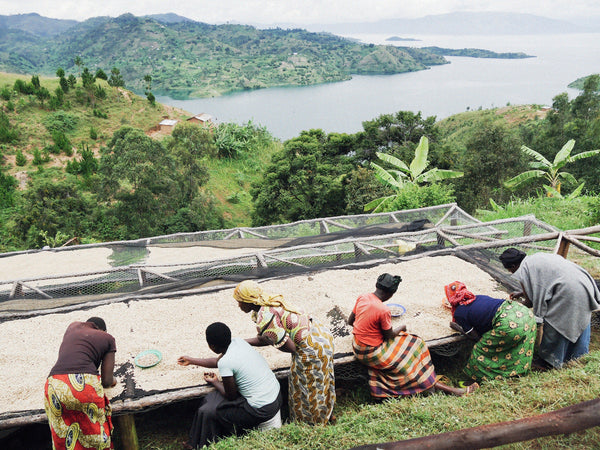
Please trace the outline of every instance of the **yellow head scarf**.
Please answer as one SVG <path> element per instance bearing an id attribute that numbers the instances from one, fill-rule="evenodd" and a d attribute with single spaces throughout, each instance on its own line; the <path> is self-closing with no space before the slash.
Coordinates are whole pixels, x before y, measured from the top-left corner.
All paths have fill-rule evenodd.
<path id="1" fill-rule="evenodd" d="M 233 298 L 239 302 L 250 303 L 261 306 L 269 306 L 282 307 L 287 311 L 299 314 L 300 312 L 285 302 L 282 295 L 276 295 L 272 296 L 265 293 L 260 285 L 256 282 L 252 280 L 245 280 L 237 285 L 233 293 Z"/>

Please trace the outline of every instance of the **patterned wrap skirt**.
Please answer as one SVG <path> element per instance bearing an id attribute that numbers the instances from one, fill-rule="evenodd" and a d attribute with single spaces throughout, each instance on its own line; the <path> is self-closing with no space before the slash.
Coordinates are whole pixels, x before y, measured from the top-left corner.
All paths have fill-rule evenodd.
<path id="1" fill-rule="evenodd" d="M 536 323 L 533 311 L 518 302 L 507 300 L 501 304 L 494 317 L 492 329 L 482 335 L 479 341 L 475 343 L 464 372 L 474 380 L 489 380 L 526 374 L 531 368 L 536 338 Z"/>
<path id="2" fill-rule="evenodd" d="M 377 347 L 363 345 L 354 338 L 353 343 L 354 353 L 359 362 L 368 367 L 370 392 L 372 396 L 378 398 L 395 397 L 419 393 L 431 389 L 435 384 L 435 373 L 428 348 L 424 341 L 419 337 L 402 331 L 394 340 L 387 340 Z"/>
<path id="3" fill-rule="evenodd" d="M 289 396 L 288 400 L 291 420 L 300 421 L 310 424 L 326 424 L 331 417 L 336 400 L 334 372 L 334 354 L 333 337 L 324 325 L 313 319 L 309 333 L 301 343 L 296 345 L 296 351 L 292 357 L 289 381 Z"/>
<path id="4" fill-rule="evenodd" d="M 47 377 L 45 385 L 45 398 L 44 405 L 51 431 L 53 449 L 77 450 L 82 449 L 113 449 L 111 437 L 113 427 L 111 417 L 111 408 L 98 375 L 88 374 L 66 374 Z"/>

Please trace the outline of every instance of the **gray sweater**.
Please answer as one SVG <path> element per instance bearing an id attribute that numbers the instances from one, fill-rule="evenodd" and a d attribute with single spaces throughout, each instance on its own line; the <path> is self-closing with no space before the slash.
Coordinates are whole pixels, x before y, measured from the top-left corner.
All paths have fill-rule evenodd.
<path id="1" fill-rule="evenodd" d="M 525 257 L 519 268 L 513 275 L 521 284 L 524 292 L 533 304 L 533 311 L 535 315 L 541 318 L 571 342 L 576 342 L 583 331 L 590 324 L 591 312 L 600 308 L 600 293 L 594 280 L 586 270 L 574 263 L 569 261 L 557 254 L 537 253 Z"/>

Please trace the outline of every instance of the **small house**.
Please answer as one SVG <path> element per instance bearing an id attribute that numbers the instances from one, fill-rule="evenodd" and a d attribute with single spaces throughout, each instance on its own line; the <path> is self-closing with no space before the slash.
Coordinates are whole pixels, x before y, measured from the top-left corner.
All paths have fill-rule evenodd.
<path id="1" fill-rule="evenodd" d="M 178 120 L 172 119 L 163 119 L 159 124 L 159 128 L 161 132 L 165 132 L 170 133 L 178 122 Z"/>
<path id="2" fill-rule="evenodd" d="M 197 123 L 201 125 L 207 125 L 211 123 L 212 123 L 212 116 L 206 113 L 200 113 L 186 120 L 193 123 Z"/>

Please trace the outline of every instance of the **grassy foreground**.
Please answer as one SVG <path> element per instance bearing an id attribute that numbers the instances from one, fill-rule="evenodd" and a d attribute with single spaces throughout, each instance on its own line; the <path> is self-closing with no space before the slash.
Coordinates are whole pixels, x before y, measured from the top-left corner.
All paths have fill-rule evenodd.
<path id="1" fill-rule="evenodd" d="M 335 413 L 337 421 L 332 425 L 314 427 L 295 423 L 285 424 L 281 429 L 262 432 L 254 431 L 242 437 L 229 437 L 210 447 L 216 449 L 343 449 L 365 444 L 395 441 L 458 430 L 481 425 L 530 417 L 597 398 L 600 394 L 600 338 L 598 330 L 593 330 L 592 353 L 561 369 L 543 373 L 532 373 L 526 377 L 484 383 L 481 388 L 470 396 L 458 398 L 439 393 L 389 400 L 379 404 L 371 400 L 365 385 L 345 386 L 339 393 Z M 192 402 L 165 408 L 136 416 L 137 429 L 140 440 L 140 448 L 148 450 L 178 450 L 186 437 L 195 406 Z M 597 448 L 600 437 L 600 427 L 577 433 L 548 437 L 501 447 L 513 449 L 584 449 Z M 459 368 L 466 354 L 460 354 L 455 357 L 435 362 L 439 372 L 446 374 L 456 383 L 461 377 Z"/>

